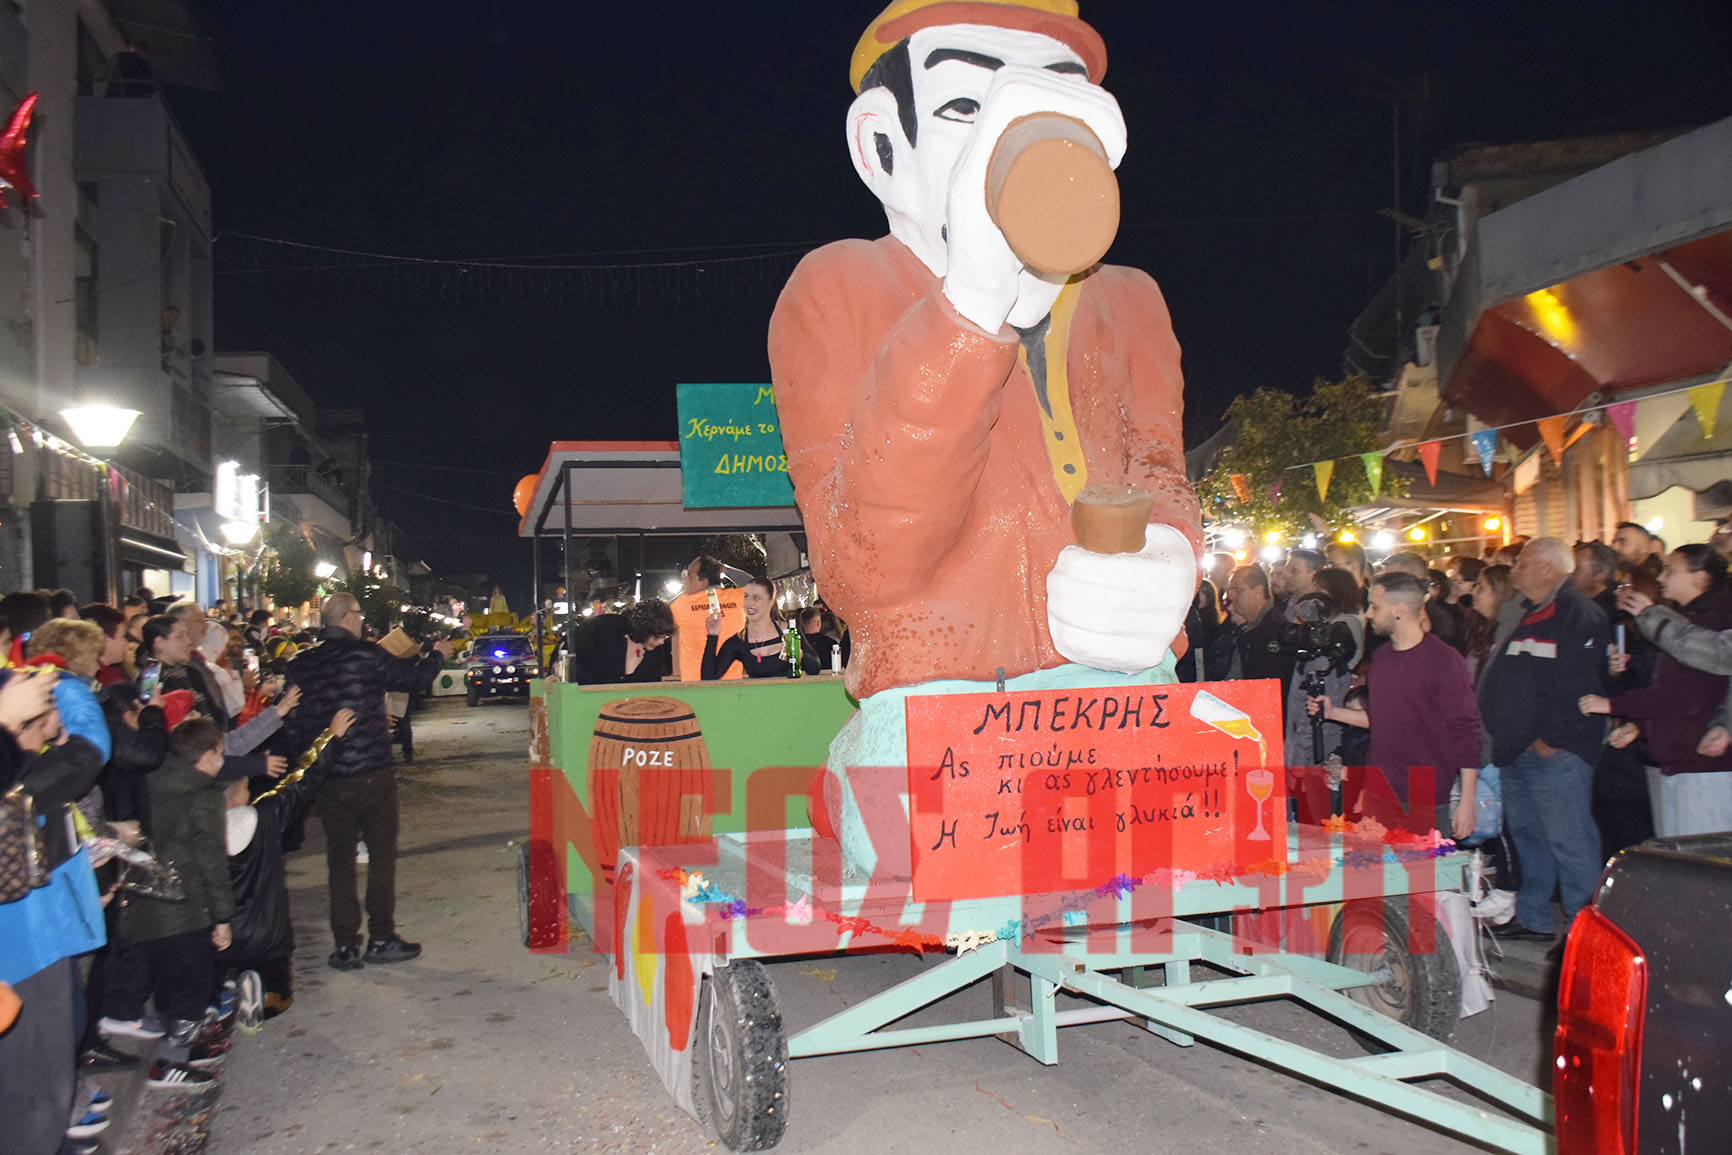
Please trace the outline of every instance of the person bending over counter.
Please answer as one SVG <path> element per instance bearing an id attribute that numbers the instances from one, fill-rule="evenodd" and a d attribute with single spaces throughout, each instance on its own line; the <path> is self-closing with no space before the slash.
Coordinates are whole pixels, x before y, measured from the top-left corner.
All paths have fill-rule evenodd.
<path id="1" fill-rule="evenodd" d="M 666 644 L 674 629 L 673 616 L 667 604 L 659 599 L 648 599 L 617 613 L 600 615 L 580 625 L 573 632 L 569 649 L 575 664 L 574 679 L 578 684 L 591 685 L 660 681 L 671 671 Z"/>

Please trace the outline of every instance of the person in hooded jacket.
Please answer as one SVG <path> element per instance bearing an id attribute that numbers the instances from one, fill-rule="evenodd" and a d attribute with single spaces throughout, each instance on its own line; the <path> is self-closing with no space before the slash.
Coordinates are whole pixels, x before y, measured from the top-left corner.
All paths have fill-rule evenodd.
<path id="1" fill-rule="evenodd" d="M 341 757 L 344 737 L 356 720 L 352 710 L 341 709 L 331 718 L 328 729 L 316 739 L 297 769 L 249 804 L 246 782 L 233 782 L 226 791 L 229 874 L 236 909 L 230 920 L 232 942 L 218 957 L 220 967 L 237 972 L 237 1024 L 244 1030 L 254 1030 L 265 1020 L 285 1011 L 293 1001 L 291 960 L 295 944 L 285 877 L 285 836 L 323 785 L 333 763 Z"/>

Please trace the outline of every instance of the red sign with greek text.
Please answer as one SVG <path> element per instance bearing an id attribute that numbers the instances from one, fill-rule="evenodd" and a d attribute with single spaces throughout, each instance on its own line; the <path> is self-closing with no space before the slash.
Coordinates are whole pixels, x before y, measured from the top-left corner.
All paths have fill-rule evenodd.
<path id="1" fill-rule="evenodd" d="M 1287 855 L 1287 817 L 1279 683 L 1274 680 L 908 697 L 906 704 L 913 898 L 921 902 L 1050 892 L 1097 886 L 1119 875 L 1138 878 L 1163 869 L 1222 879 Z"/>

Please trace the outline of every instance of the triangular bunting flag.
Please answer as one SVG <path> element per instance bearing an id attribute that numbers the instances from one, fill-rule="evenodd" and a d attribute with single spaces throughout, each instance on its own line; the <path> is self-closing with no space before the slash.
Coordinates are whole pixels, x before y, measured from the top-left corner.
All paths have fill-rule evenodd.
<path id="1" fill-rule="evenodd" d="M 1364 467 L 1367 479 L 1371 486 L 1374 495 L 1380 494 L 1383 471 L 1383 461 L 1381 452 L 1369 452 L 1360 455 L 1360 459 Z"/>
<path id="2" fill-rule="evenodd" d="M 1425 470 L 1429 484 L 1435 488 L 1440 455 L 1442 447 L 1441 442 L 1432 441 L 1422 443 L 1417 446 L 1418 456 Z"/>
<path id="3" fill-rule="evenodd" d="M 1316 484 L 1320 500 L 1327 501 L 1327 492 L 1333 472 L 1335 463 L 1331 461 L 1317 462 L 1313 466 Z"/>
<path id="4" fill-rule="evenodd" d="M 1473 432 L 1470 437 L 1484 473 L 1487 477 L 1491 476 L 1497 448 L 1497 433 L 1495 429 L 1486 429 Z"/>
<path id="5" fill-rule="evenodd" d="M 1540 419 L 1537 423 L 1540 434 L 1554 463 L 1561 464 L 1564 447 L 1564 436 L 1567 419 L 1560 415 Z"/>
<path id="6" fill-rule="evenodd" d="M 1281 495 L 1284 478 L 1278 478 L 1274 484 L 1270 486 L 1269 491 L 1271 503 L 1278 503 Z"/>
<path id="7" fill-rule="evenodd" d="M 1244 474 L 1230 474 L 1229 479 L 1236 496 L 1242 504 L 1249 504 L 1251 494 L 1248 477 Z"/>
<path id="8" fill-rule="evenodd" d="M 1653 396 L 1637 400 L 1634 456 L 1638 458 L 1650 452 L 1692 405 L 1686 391 Z"/>
<path id="9" fill-rule="evenodd" d="M 1722 380 L 1696 386 L 1686 390 L 1690 403 L 1702 428 L 1703 438 L 1710 439 L 1714 438 L 1718 410 L 1727 382 Z"/>
<path id="10" fill-rule="evenodd" d="M 1637 402 L 1633 401 L 1620 401 L 1606 406 L 1607 416 L 1628 448 L 1635 435 Z"/>

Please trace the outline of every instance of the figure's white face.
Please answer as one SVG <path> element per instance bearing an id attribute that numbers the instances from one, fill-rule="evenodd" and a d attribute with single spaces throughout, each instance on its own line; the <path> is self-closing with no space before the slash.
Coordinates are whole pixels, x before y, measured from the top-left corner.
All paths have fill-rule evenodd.
<path id="1" fill-rule="evenodd" d="M 900 141 L 891 180 L 894 191 L 886 203 L 894 231 L 941 277 L 946 271 L 944 228 L 951 177 L 958 158 L 973 131 L 975 117 L 997 70 L 1007 63 L 1047 69 L 1073 76 L 1078 84 L 1089 84 L 1085 64 L 1070 48 L 1048 37 L 1029 32 L 974 25 L 953 25 L 916 31 L 909 40 L 912 83 L 918 128 L 912 149 Z M 918 242 L 899 234 L 897 216 L 918 235 Z"/>

